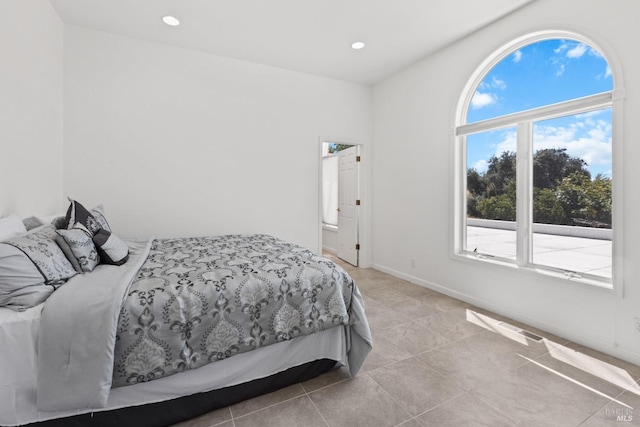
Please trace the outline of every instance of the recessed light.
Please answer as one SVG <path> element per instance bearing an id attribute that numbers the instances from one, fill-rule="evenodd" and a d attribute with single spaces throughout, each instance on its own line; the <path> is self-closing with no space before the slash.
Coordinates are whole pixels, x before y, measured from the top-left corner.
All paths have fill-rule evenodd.
<path id="1" fill-rule="evenodd" d="M 365 43 L 360 41 L 358 41 L 351 44 L 351 47 L 356 50 L 359 50 L 365 47 Z"/>
<path id="2" fill-rule="evenodd" d="M 178 26 L 180 23 L 180 21 L 176 18 L 173 16 L 167 15 L 169 16 L 164 16 L 162 19 L 164 23 L 170 26 Z"/>

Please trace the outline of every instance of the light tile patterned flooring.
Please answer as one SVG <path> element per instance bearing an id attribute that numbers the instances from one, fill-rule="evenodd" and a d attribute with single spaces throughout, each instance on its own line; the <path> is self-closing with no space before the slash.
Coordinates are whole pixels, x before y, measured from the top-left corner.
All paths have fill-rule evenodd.
<path id="1" fill-rule="evenodd" d="M 586 427 L 640 425 L 640 367 L 608 356 L 424 288 L 371 269 L 358 269 L 346 266 L 364 296 L 367 314 L 374 338 L 374 348 L 360 373 L 351 379 L 344 368 L 334 370 L 306 382 L 224 408 L 180 424 L 179 427 L 310 426 L 404 426 L 582 426 Z M 539 342 L 523 337 L 521 328 L 545 338 Z"/>

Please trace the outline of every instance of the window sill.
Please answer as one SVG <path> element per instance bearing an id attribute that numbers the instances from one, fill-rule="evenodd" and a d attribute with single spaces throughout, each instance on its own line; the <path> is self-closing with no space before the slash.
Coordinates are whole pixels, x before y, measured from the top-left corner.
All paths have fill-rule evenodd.
<path id="1" fill-rule="evenodd" d="M 322 228 L 323 230 L 336 231 L 338 230 L 338 227 L 335 225 L 327 224 L 323 223 L 322 226 Z"/>
<path id="2" fill-rule="evenodd" d="M 615 290 L 611 279 L 604 278 L 601 280 L 591 277 L 575 276 L 561 270 L 546 268 L 534 265 L 526 266 L 520 266 L 515 263 L 505 259 L 495 258 L 487 255 L 467 253 L 457 253 L 452 255 L 453 259 L 476 264 L 477 265 L 482 264 L 490 266 L 496 266 L 500 268 L 507 268 L 512 270 L 516 270 L 525 274 L 538 277 L 544 277 L 567 283 L 567 282 L 576 284 L 585 285 L 608 292 L 612 292 Z"/>

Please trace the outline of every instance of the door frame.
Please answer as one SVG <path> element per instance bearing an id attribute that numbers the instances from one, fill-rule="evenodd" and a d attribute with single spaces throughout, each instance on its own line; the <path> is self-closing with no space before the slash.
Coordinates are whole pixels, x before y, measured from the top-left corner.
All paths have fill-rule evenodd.
<path id="1" fill-rule="evenodd" d="M 358 224 L 358 231 L 360 248 L 359 255 L 359 268 L 371 268 L 371 247 L 370 230 L 368 224 L 370 223 L 372 202 L 370 186 L 371 163 L 371 155 L 368 145 L 353 138 L 344 138 L 318 137 L 318 198 L 317 215 L 318 237 L 318 246 L 317 253 L 322 255 L 322 153 L 323 143 L 327 142 L 359 146 L 359 150 L 362 161 L 360 162 L 359 169 L 360 197 L 361 203 L 359 211 Z"/>

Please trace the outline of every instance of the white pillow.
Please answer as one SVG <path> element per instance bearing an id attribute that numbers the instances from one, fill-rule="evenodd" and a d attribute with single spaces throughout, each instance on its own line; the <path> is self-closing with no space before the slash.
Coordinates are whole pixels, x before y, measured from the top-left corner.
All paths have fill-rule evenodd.
<path id="1" fill-rule="evenodd" d="M 27 231 L 21 219 L 16 214 L 12 214 L 6 217 L 0 218 L 0 241 L 3 241 L 27 232 Z"/>

